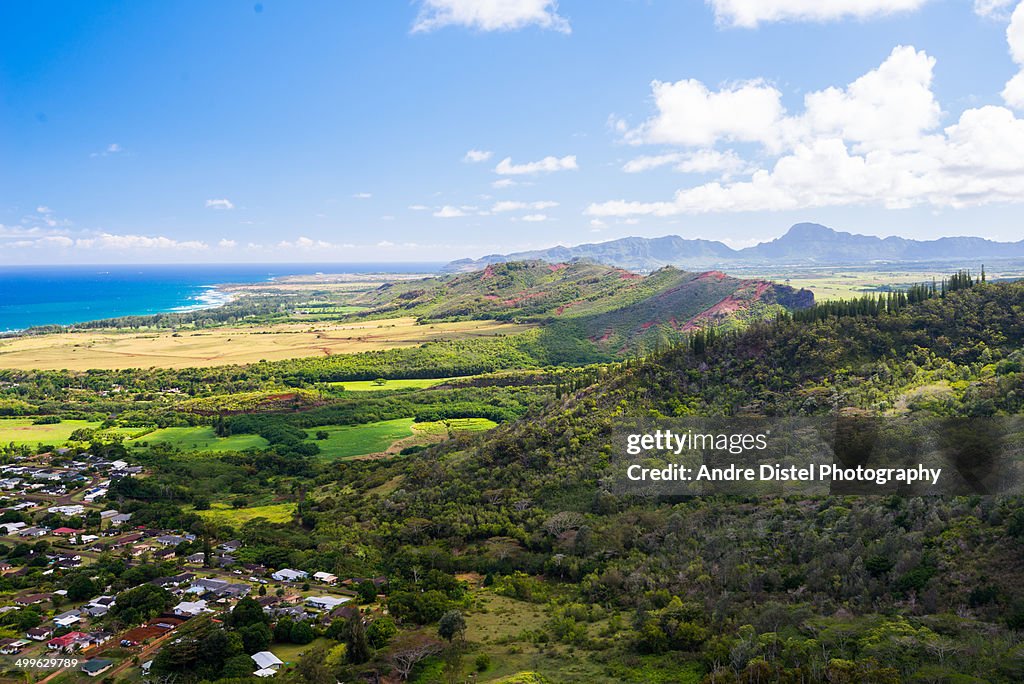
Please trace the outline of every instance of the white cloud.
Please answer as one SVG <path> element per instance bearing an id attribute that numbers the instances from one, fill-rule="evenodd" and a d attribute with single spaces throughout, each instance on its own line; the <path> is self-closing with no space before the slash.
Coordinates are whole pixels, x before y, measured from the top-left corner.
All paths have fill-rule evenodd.
<path id="1" fill-rule="evenodd" d="M 223 210 L 230 210 L 235 208 L 235 206 L 230 200 L 221 198 L 223 199 L 207 199 L 204 205 L 208 208 Z"/>
<path id="2" fill-rule="evenodd" d="M 181 241 L 163 236 L 146 236 L 130 234 L 120 234 L 102 233 L 95 237 L 75 239 L 75 246 L 84 249 L 117 250 L 203 250 L 209 248 L 205 242 L 192 240 Z"/>
<path id="3" fill-rule="evenodd" d="M 425 211 L 429 209 L 429 207 L 425 205 L 419 204 L 408 205 L 408 209 L 415 211 Z"/>
<path id="4" fill-rule="evenodd" d="M 353 198 L 358 199 L 369 199 L 373 197 L 372 193 L 366 192 L 359 192 L 352 195 Z"/>
<path id="5" fill-rule="evenodd" d="M 1006 34 L 1011 56 L 1014 62 L 1023 68 L 1008 81 L 1001 95 L 1004 101 L 1010 106 L 1018 110 L 1024 111 L 1024 2 L 1020 2 L 1013 12 Z"/>
<path id="6" fill-rule="evenodd" d="M 218 243 L 218 247 L 225 249 L 232 249 L 236 247 L 238 243 L 234 240 L 228 239 L 224 238 L 226 239 L 221 239 Z"/>
<path id="7" fill-rule="evenodd" d="M 554 201 L 536 201 L 532 202 L 512 201 L 499 201 L 492 207 L 491 212 L 496 213 L 524 210 L 542 210 L 558 206 L 559 203 Z"/>
<path id="8" fill-rule="evenodd" d="M 1015 0 L 974 0 L 974 12 L 978 15 L 982 17 L 1000 19 L 1005 18 L 1007 9 Z"/>
<path id="9" fill-rule="evenodd" d="M 748 169 L 749 165 L 732 150 L 722 152 L 712 149 L 706 149 L 688 153 L 671 153 L 649 156 L 641 156 L 629 161 L 623 166 L 623 170 L 628 173 L 637 173 L 671 164 L 676 171 L 687 173 L 698 173 L 703 174 L 716 173 L 726 177 L 741 173 Z"/>
<path id="10" fill-rule="evenodd" d="M 741 163 L 750 180 L 732 182 L 724 175 L 716 181 L 679 189 L 671 200 L 648 202 L 615 200 L 590 204 L 585 213 L 597 217 L 665 216 L 711 212 L 791 210 L 816 207 L 870 205 L 898 208 L 924 205 L 955 208 L 1024 200 L 1024 119 L 1017 119 L 1008 108 L 994 106 L 966 109 L 954 124 L 940 128 L 941 109 L 930 88 L 935 61 L 925 53 L 903 46 L 895 48 L 883 64 L 846 86 L 806 94 L 802 113 L 776 112 L 770 126 L 757 127 L 745 122 L 716 123 L 693 135 L 678 128 L 688 117 L 698 125 L 705 120 L 673 107 L 662 109 L 652 121 L 672 123 L 657 130 L 650 122 L 637 129 L 640 141 L 647 142 L 655 129 L 694 150 L 639 158 L 626 165 L 633 171 L 672 164 L 694 171 L 722 171 L 727 166 Z M 733 151 L 721 152 L 714 145 L 742 138 L 761 147 L 751 152 L 751 161 L 742 160 Z M 769 160 L 754 168 L 754 160 Z"/>
<path id="11" fill-rule="evenodd" d="M 522 221 L 533 222 L 543 222 L 549 220 L 548 216 L 539 212 L 538 214 L 529 214 L 522 217 Z"/>
<path id="12" fill-rule="evenodd" d="M 523 175 L 541 173 L 548 173 L 558 171 L 578 169 L 576 155 L 569 155 L 559 158 L 552 156 L 548 156 L 540 160 L 517 165 L 512 163 L 511 157 L 507 157 L 498 163 L 494 170 L 500 175 Z"/>
<path id="13" fill-rule="evenodd" d="M 753 28 L 764 22 L 795 21 L 823 22 L 850 18 L 857 19 L 867 19 L 896 13 L 917 10 L 929 0 L 708 0 L 714 11 L 717 21 L 721 24 L 734 27 Z"/>
<path id="14" fill-rule="evenodd" d="M 492 182 L 490 187 L 497 189 L 505 189 L 517 185 L 517 182 L 511 179 L 504 178 Z"/>
<path id="15" fill-rule="evenodd" d="M 779 134 L 777 127 L 784 110 L 781 101 L 781 92 L 763 81 L 749 81 L 727 86 L 714 93 L 699 81 L 688 79 L 672 83 L 655 81 L 651 84 L 658 115 L 636 128 L 625 132 L 624 139 L 633 144 L 648 144 L 661 143 L 694 146 L 712 145 L 718 140 L 767 143 L 775 141 Z"/>
<path id="16" fill-rule="evenodd" d="M 322 240 L 315 240 L 305 236 L 301 236 L 293 241 L 284 240 L 278 243 L 277 247 L 285 249 L 311 250 L 316 249 L 336 249 L 345 245 L 338 245 Z"/>
<path id="17" fill-rule="evenodd" d="M 462 160 L 467 163 L 477 163 L 485 161 L 491 158 L 494 152 L 486 150 L 469 149 Z"/>
<path id="18" fill-rule="evenodd" d="M 52 210 L 48 207 L 43 205 L 41 205 L 36 208 L 36 212 L 40 214 L 51 214 Z"/>
<path id="19" fill-rule="evenodd" d="M 94 152 L 90 154 L 90 157 L 103 157 L 108 156 L 119 153 L 124 151 L 121 145 L 114 143 L 110 143 L 104 150 L 100 152 Z"/>
<path id="20" fill-rule="evenodd" d="M 433 213 L 433 216 L 437 218 L 453 218 L 462 217 L 466 215 L 462 209 L 449 205 L 445 205 Z"/>
<path id="21" fill-rule="evenodd" d="M 532 25 L 568 34 L 572 31 L 566 19 L 557 14 L 557 3 L 553 0 L 422 0 L 419 13 L 412 28 L 412 32 L 428 32 L 448 26 L 460 26 L 483 31 L 504 31 L 521 29 Z"/>

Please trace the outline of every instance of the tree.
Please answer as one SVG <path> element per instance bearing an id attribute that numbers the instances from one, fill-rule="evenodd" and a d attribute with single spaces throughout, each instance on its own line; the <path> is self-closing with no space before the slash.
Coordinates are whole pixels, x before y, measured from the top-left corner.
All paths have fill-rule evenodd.
<path id="1" fill-rule="evenodd" d="M 460 611 L 452 609 L 446 612 L 441 618 L 438 624 L 438 631 L 439 635 L 450 643 L 455 639 L 464 635 L 466 628 L 466 622 L 464 617 Z"/>
<path id="2" fill-rule="evenodd" d="M 257 622 L 238 629 L 238 633 L 242 638 L 245 652 L 250 654 L 265 650 L 270 644 L 273 639 L 273 634 L 267 624 L 263 622 Z"/>
<path id="3" fill-rule="evenodd" d="M 426 658 L 441 652 L 443 649 L 440 643 L 428 637 L 413 635 L 394 647 L 390 658 L 395 670 L 403 681 L 407 680 L 416 665 Z"/>
<path id="4" fill-rule="evenodd" d="M 318 645 L 307 652 L 301 657 L 296 667 L 296 672 L 300 681 L 310 684 L 333 684 L 338 680 L 331 673 L 326 663 L 329 649 L 324 645 Z"/>
<path id="5" fill-rule="evenodd" d="M 389 617 L 382 617 L 370 623 L 366 630 L 367 637 L 371 646 L 376 649 L 383 648 L 398 633 L 398 629 L 393 620 Z"/>
<path id="6" fill-rule="evenodd" d="M 308 622 L 302 621 L 294 623 L 291 629 L 290 636 L 291 642 L 300 645 L 307 644 L 313 641 L 316 636 L 312 628 Z"/>
<path id="7" fill-rule="evenodd" d="M 359 615 L 354 615 L 347 621 L 346 640 L 347 656 L 350 663 L 355 664 L 360 664 L 366 662 L 372 656 L 366 630 Z"/>
<path id="8" fill-rule="evenodd" d="M 250 625 L 263 623 L 267 623 L 267 617 L 259 603 L 253 598 L 246 596 L 239 601 L 232 610 L 228 622 L 230 626 L 239 629 Z"/>
<path id="9" fill-rule="evenodd" d="M 72 579 L 67 588 L 67 598 L 72 601 L 83 601 L 96 595 L 97 591 L 94 582 L 87 576 L 83 574 L 78 574 Z"/>

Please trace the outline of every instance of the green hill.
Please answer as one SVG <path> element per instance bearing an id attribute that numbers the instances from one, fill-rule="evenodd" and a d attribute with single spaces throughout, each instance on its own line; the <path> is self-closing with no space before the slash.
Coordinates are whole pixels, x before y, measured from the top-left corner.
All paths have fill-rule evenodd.
<path id="1" fill-rule="evenodd" d="M 663 347 L 686 332 L 709 326 L 719 326 L 770 318 L 785 308 L 804 308 L 814 302 L 811 292 L 760 280 L 737 279 L 716 271 L 697 274 L 667 266 L 645 277 L 618 268 L 587 262 L 551 264 L 539 260 L 488 265 L 480 271 L 436 278 L 385 284 L 359 302 L 371 308 L 373 315 L 401 313 L 427 319 L 478 318 L 540 322 L 552 327 L 550 334 L 590 341 L 603 351 L 616 354 L 642 345 Z"/>

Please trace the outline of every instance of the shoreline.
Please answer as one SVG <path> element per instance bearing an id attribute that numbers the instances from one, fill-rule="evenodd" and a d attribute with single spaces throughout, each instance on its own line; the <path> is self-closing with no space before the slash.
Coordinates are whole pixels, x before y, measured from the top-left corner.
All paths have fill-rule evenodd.
<path id="1" fill-rule="evenodd" d="M 157 316 L 167 314 L 185 314 L 215 310 L 239 301 L 248 295 L 257 294 L 296 294 L 312 288 L 327 286 L 364 286 L 368 284 L 433 277 L 437 274 L 426 272 L 389 272 L 384 270 L 369 272 L 338 272 L 292 273 L 269 276 L 260 280 L 244 281 L 227 281 L 219 283 L 198 285 L 199 292 L 194 292 L 185 298 L 184 303 L 150 312 L 107 316 L 98 316 L 64 324 L 58 323 L 42 323 L 25 327 L 0 330 L 0 339 L 10 339 L 27 335 L 52 333 L 73 331 L 86 324 L 104 320 L 114 320 L 132 317 Z"/>

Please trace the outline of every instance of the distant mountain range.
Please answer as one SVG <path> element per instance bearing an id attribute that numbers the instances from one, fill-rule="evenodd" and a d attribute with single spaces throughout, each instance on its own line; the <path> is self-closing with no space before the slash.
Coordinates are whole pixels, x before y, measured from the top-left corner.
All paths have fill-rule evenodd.
<path id="1" fill-rule="evenodd" d="M 582 259 L 639 272 L 650 272 L 667 265 L 690 269 L 767 264 L 778 265 L 829 265 L 862 264 L 879 261 L 918 262 L 945 260 L 961 261 L 983 259 L 1024 258 L 1024 240 L 1016 242 L 998 242 L 976 237 L 949 237 L 923 241 L 896 237 L 883 238 L 841 232 L 815 223 L 800 223 L 793 226 L 782 237 L 737 251 L 718 241 L 667 236 L 658 238 L 628 237 L 605 242 L 500 255 L 494 254 L 475 259 L 461 259 L 445 265 L 444 272 L 465 272 L 479 270 L 491 264 L 513 261 L 536 260 L 558 263 Z"/>

